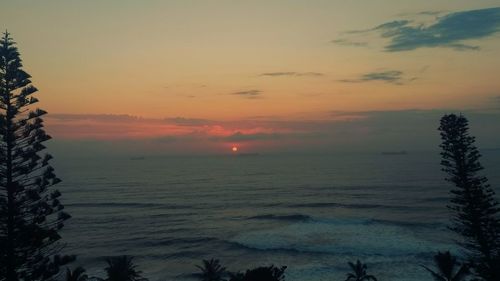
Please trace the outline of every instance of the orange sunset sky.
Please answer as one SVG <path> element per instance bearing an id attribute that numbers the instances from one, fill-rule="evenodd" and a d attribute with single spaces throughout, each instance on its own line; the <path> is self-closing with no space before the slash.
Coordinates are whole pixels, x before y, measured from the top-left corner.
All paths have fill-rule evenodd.
<path id="1" fill-rule="evenodd" d="M 235 145 L 243 151 L 345 150 L 377 150 L 417 148 L 433 148 L 438 137 L 435 131 L 440 115 L 445 112 L 463 112 L 470 116 L 472 126 L 486 147 L 497 148 L 500 138 L 500 1 L 479 1 L 294 1 L 196 1 L 192 0 L 166 1 L 48 1 L 5 1 L 0 4 L 0 27 L 9 31 L 18 44 L 26 71 L 33 76 L 33 83 L 39 90 L 40 106 L 50 112 L 46 119 L 48 130 L 58 141 L 103 143 L 107 146 L 185 152 L 228 152 Z"/>

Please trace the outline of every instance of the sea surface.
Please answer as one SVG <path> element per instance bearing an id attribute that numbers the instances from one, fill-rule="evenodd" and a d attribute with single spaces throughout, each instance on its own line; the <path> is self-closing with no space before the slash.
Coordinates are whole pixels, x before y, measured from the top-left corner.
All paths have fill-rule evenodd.
<path id="1" fill-rule="evenodd" d="M 105 257 L 121 255 L 132 255 L 143 275 L 151 280 L 190 280 L 203 259 L 218 258 L 228 270 L 236 271 L 263 265 L 287 265 L 286 278 L 290 281 L 344 280 L 348 269 L 347 262 L 359 259 L 368 264 L 368 272 L 385 281 L 431 280 L 430 275 L 419 265 L 432 263 L 432 254 L 439 250 L 451 250 L 460 253 L 453 242 L 454 236 L 447 228 L 450 215 L 446 207 L 451 186 L 443 179 L 445 175 L 440 170 L 438 152 L 410 152 L 406 155 L 383 155 L 379 153 L 328 154 L 322 155 L 276 155 L 240 156 L 232 155 L 210 156 L 87 156 L 72 157 L 58 154 L 53 164 L 59 177 L 64 180 L 58 187 L 63 194 L 62 200 L 72 217 L 62 231 L 63 241 L 67 244 L 64 252 L 79 255 L 76 264 L 84 265 L 92 276 L 104 276 Z M 500 185 L 500 151 L 486 151 L 482 160 L 491 183 L 497 190 Z"/>

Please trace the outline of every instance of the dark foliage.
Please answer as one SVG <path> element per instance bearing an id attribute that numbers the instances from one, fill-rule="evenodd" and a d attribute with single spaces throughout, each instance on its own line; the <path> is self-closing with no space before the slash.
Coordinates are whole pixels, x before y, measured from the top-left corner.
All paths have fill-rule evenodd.
<path id="1" fill-rule="evenodd" d="M 443 253 L 439 251 L 434 257 L 434 261 L 437 271 L 434 271 L 425 266 L 423 266 L 426 270 L 430 272 L 435 281 L 464 281 L 470 274 L 470 270 L 468 265 L 459 263 L 456 258 L 448 251 Z"/>
<path id="2" fill-rule="evenodd" d="M 219 260 L 211 258 L 213 259 L 209 260 L 203 260 L 203 265 L 201 266 L 197 266 L 201 271 L 201 273 L 197 274 L 197 275 L 201 281 L 220 281 L 224 280 L 223 278 L 226 274 L 226 268 L 221 265 L 219 261 Z"/>
<path id="3" fill-rule="evenodd" d="M 231 274 L 230 281 L 285 281 L 285 274 L 286 266 L 279 267 L 272 265 L 265 267 L 259 267 L 254 269 L 248 270 L 244 273 L 235 273 Z"/>
<path id="4" fill-rule="evenodd" d="M 456 188 L 451 191 L 453 196 L 449 208 L 454 212 L 453 223 L 451 229 L 461 236 L 459 244 L 465 248 L 468 257 L 477 274 L 484 280 L 493 281 L 500 281 L 500 231 L 499 206 L 494 197 L 494 192 L 487 182 L 487 178 L 477 174 L 484 169 L 479 161 L 481 156 L 474 144 L 475 138 L 469 135 L 468 121 L 464 116 L 451 114 L 442 117 L 439 129 L 441 133 L 442 144 L 440 145 L 441 149 L 443 171 L 448 174 L 446 180 L 454 184 Z"/>
<path id="5" fill-rule="evenodd" d="M 23 70 L 20 55 L 9 33 L 5 32 L 0 41 L 0 266 L 0 280 L 16 281 L 20 279 L 29 280 L 48 280 L 56 276 L 59 271 L 60 266 L 72 261 L 73 257 L 56 255 L 61 251 L 62 245 L 57 241 L 61 238 L 58 232 L 70 216 L 63 211 L 63 206 L 59 200 L 60 191 L 49 188 L 61 181 L 54 175 L 54 169 L 49 165 L 50 155 L 40 153 L 45 149 L 44 142 L 50 139 L 43 129 L 43 123 L 42 116 L 47 113 L 40 109 L 30 110 L 31 106 L 39 101 L 32 95 L 38 90 L 30 83 L 31 76 Z"/>
<path id="6" fill-rule="evenodd" d="M 357 260 L 357 262 L 356 263 L 348 262 L 349 267 L 351 268 L 352 272 L 347 274 L 347 276 L 346 281 L 368 281 L 370 280 L 377 281 L 376 277 L 372 275 L 368 275 L 367 272 L 367 265 Z"/>
<path id="7" fill-rule="evenodd" d="M 143 272 L 136 270 L 137 266 L 133 262 L 133 258 L 129 256 L 120 256 L 118 257 L 113 257 L 106 260 L 109 265 L 105 269 L 107 276 L 106 281 L 147 281 L 147 279 L 142 277 L 141 274 Z"/>

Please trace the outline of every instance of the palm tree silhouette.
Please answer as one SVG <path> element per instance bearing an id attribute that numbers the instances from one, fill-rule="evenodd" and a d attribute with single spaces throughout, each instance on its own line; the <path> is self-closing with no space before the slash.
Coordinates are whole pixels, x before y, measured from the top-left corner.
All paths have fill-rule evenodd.
<path id="1" fill-rule="evenodd" d="M 107 258 L 108 267 L 104 268 L 107 274 L 105 281 L 145 281 L 148 279 L 141 277 L 141 271 L 136 270 L 136 265 L 132 262 L 133 258 L 128 256 L 121 256 L 117 257 Z"/>
<path id="2" fill-rule="evenodd" d="M 470 273 L 469 266 L 465 264 L 461 265 L 453 255 L 449 251 L 443 252 L 438 252 L 434 257 L 435 266 L 437 267 L 437 272 L 434 271 L 423 265 L 421 266 L 432 274 L 434 280 L 439 281 L 463 281 Z"/>
<path id="3" fill-rule="evenodd" d="M 240 272 L 234 273 L 230 273 L 230 277 L 229 281 L 285 281 L 285 274 L 286 266 L 278 267 L 273 265 L 268 266 L 264 266 L 246 270 L 245 274 Z"/>
<path id="4" fill-rule="evenodd" d="M 89 278 L 88 277 L 85 273 L 85 269 L 82 267 L 78 267 L 73 270 L 71 270 L 68 268 L 66 268 L 66 270 L 65 281 L 85 281 Z"/>
<path id="5" fill-rule="evenodd" d="M 356 264 L 349 262 L 348 263 L 353 272 L 347 274 L 347 278 L 346 281 L 366 281 L 370 280 L 377 281 L 376 277 L 372 275 L 368 275 L 366 271 L 367 271 L 367 265 L 362 263 L 358 260 L 357 260 Z"/>
<path id="6" fill-rule="evenodd" d="M 221 265 L 218 259 L 213 258 L 209 260 L 203 260 L 203 265 L 201 266 L 197 265 L 196 267 L 200 269 L 202 273 L 198 274 L 200 280 L 203 281 L 224 281 L 223 277 L 226 273 L 226 268 Z"/>

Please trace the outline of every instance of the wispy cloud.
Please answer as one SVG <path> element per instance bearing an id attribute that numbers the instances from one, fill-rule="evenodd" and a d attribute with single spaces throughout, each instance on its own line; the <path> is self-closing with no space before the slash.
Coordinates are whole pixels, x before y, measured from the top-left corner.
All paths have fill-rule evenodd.
<path id="1" fill-rule="evenodd" d="M 112 122 L 122 121 L 131 122 L 137 122 L 145 119 L 144 118 L 136 116 L 125 114 L 67 114 L 62 113 L 58 114 L 50 114 L 48 118 L 63 121 L 80 121 L 85 120 L 89 121 Z"/>
<path id="2" fill-rule="evenodd" d="M 225 137 L 226 140 L 233 141 L 242 141 L 261 140 L 278 139 L 282 137 L 283 136 L 282 134 L 274 133 L 254 133 L 246 134 L 239 131 L 237 131 L 237 132 L 229 136 Z"/>
<path id="3" fill-rule="evenodd" d="M 470 44 L 466 41 L 482 39 L 500 32 L 500 7 L 463 11 L 450 13 L 440 16 L 441 12 L 433 11 L 425 11 L 414 15 L 417 16 L 435 16 L 435 21 L 430 24 L 425 24 L 415 19 L 394 20 L 379 25 L 370 29 L 346 32 L 346 34 L 356 35 L 374 33 L 385 39 L 390 40 L 384 47 L 385 51 L 389 52 L 408 51 L 423 48 L 443 47 L 458 50 L 479 50 L 479 46 Z M 345 45 L 349 44 L 356 45 L 356 41 L 346 38 L 336 40 Z"/>
<path id="4" fill-rule="evenodd" d="M 364 47 L 368 46 L 368 42 L 360 41 L 354 41 L 344 38 L 340 38 L 338 39 L 332 40 L 331 43 L 332 43 L 343 46 L 349 46 L 360 47 Z"/>
<path id="5" fill-rule="evenodd" d="M 302 133 L 296 132 L 255 132 L 245 133 L 239 131 L 229 136 L 220 139 L 227 141 L 237 142 L 246 141 L 271 141 L 291 139 L 300 139 L 313 138 L 321 135 L 317 132 L 307 132 L 309 133 L 301 132 Z"/>
<path id="6" fill-rule="evenodd" d="M 435 16 L 443 13 L 445 11 L 423 11 L 415 13 L 416 15 L 420 15 Z"/>
<path id="7" fill-rule="evenodd" d="M 164 120 L 168 123 L 177 124 L 175 125 L 184 126 L 196 126 L 209 125 L 215 123 L 211 120 L 205 119 L 192 118 L 178 117 L 174 117 L 170 118 L 165 118 Z"/>
<path id="8" fill-rule="evenodd" d="M 324 76 L 324 74 L 323 73 L 315 72 L 266 72 L 268 73 L 263 73 L 258 76 L 262 76 L 276 77 L 285 76 L 294 76 L 298 77 L 302 76 L 317 77 Z"/>
<path id="9" fill-rule="evenodd" d="M 262 92 L 261 90 L 257 90 L 253 89 L 255 90 L 250 90 L 233 92 L 228 95 L 231 95 L 238 96 L 246 98 L 251 99 L 261 98 Z"/>
<path id="10" fill-rule="evenodd" d="M 366 73 L 355 79 L 345 79 L 339 80 L 339 81 L 347 83 L 358 83 L 376 81 L 380 81 L 392 84 L 401 85 L 405 82 L 403 78 L 403 72 L 398 70 L 390 70 L 388 71 L 382 71 Z"/>

